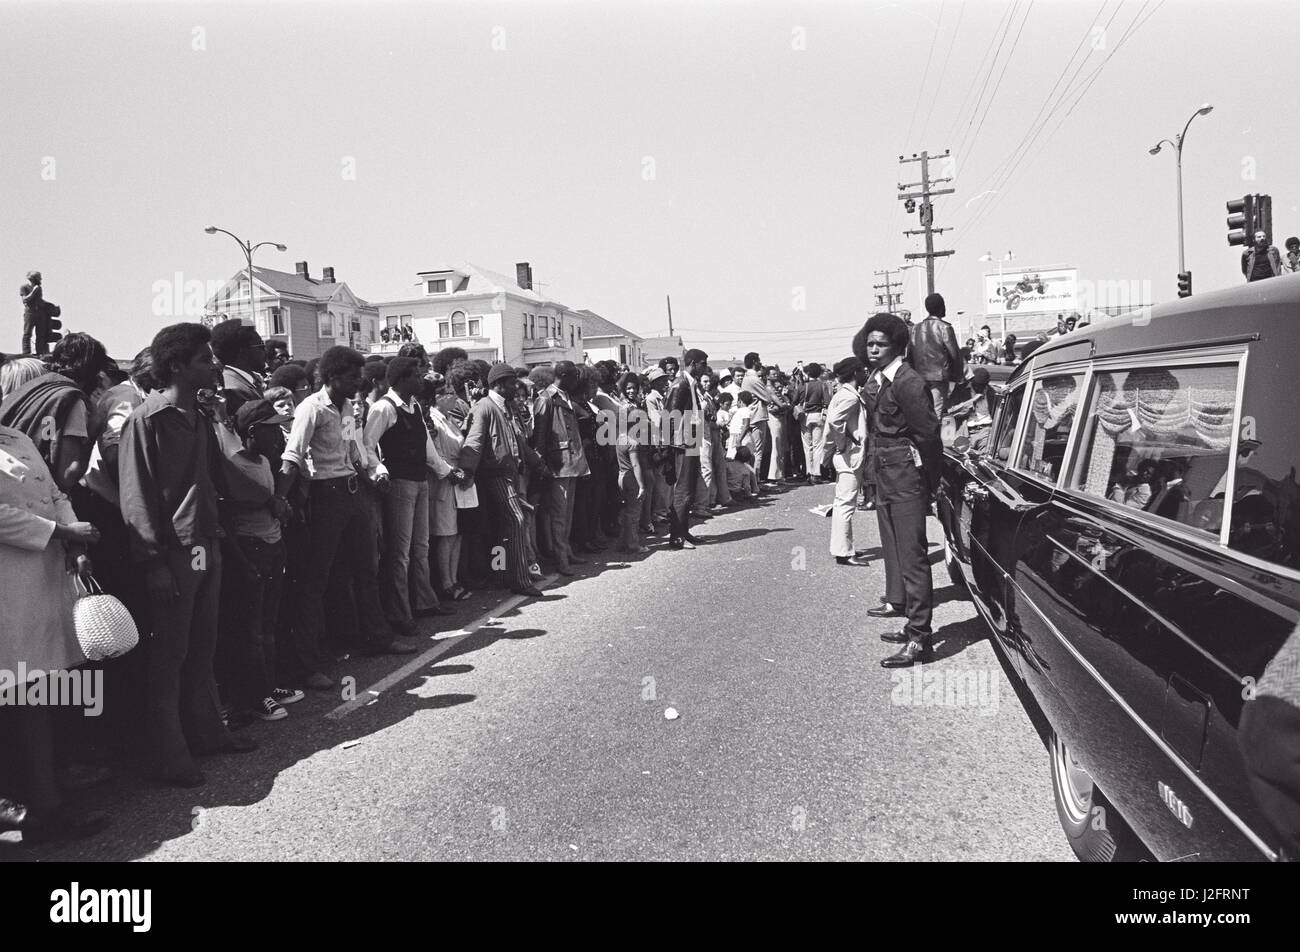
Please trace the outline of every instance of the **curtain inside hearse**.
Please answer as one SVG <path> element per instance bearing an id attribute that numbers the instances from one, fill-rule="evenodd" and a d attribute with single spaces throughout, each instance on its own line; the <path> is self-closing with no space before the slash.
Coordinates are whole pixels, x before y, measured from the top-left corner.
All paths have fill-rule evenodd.
<path id="1" fill-rule="evenodd" d="M 1094 378 L 1090 445 L 1086 441 L 1075 487 L 1088 494 L 1118 500 L 1138 498 L 1141 508 L 1211 532 L 1217 531 L 1222 517 L 1222 503 L 1206 506 L 1208 499 L 1222 496 L 1234 426 L 1237 368 L 1236 364 L 1164 368 L 1148 368 L 1098 373 Z M 1180 505 L 1160 511 L 1171 489 L 1176 489 Z M 1124 482 L 1143 485 L 1141 493 L 1125 495 Z"/>

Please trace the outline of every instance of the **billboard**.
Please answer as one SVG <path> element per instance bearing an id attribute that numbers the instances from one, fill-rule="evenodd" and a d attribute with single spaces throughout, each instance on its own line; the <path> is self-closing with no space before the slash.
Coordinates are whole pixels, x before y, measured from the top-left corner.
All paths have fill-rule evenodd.
<path id="1" fill-rule="evenodd" d="M 1001 273 L 986 273 L 983 277 L 985 314 L 989 316 L 1009 315 L 1019 313 L 1067 312 L 1079 309 L 1077 268 L 1030 269 L 1005 270 Z"/>

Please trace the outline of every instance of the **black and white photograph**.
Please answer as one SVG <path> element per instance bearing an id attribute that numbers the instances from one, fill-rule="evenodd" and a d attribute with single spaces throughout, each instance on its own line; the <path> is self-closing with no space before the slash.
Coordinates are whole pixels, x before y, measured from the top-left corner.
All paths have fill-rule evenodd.
<path id="1" fill-rule="evenodd" d="M 36 920 L 150 930 L 143 900 L 108 896 L 113 863 L 164 887 L 169 863 L 1270 863 L 1300 859 L 1300 126 L 1294 106 L 1300 18 L 1295 0 L 205 0 L 0 2 L 0 751 L 0 862 L 62 878 Z M 1252 925 L 1250 882 L 1232 870 L 1173 877 L 1141 865 L 1089 913 L 1097 924 L 1202 927 L 1225 939 Z M 956 870 L 955 883 L 996 896 L 996 882 Z M 1066 872 L 1025 876 L 1044 895 Z"/>

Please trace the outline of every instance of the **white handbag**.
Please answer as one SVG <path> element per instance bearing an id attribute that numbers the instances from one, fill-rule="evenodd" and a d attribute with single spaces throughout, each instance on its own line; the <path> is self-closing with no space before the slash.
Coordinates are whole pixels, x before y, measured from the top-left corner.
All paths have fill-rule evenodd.
<path id="1" fill-rule="evenodd" d="M 134 648 L 139 642 L 139 634 L 134 620 L 122 602 L 112 595 L 106 594 L 92 576 L 87 576 L 88 582 L 79 575 L 73 575 L 76 598 L 73 606 L 75 631 L 80 648 L 88 661 L 100 661 L 119 657 Z"/>

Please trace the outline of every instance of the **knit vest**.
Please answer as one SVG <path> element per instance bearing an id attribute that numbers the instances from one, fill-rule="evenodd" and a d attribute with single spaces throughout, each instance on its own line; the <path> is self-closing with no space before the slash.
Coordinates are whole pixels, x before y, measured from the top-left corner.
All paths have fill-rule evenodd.
<path id="1" fill-rule="evenodd" d="M 396 412 L 396 421 L 379 440 L 384 462 L 391 478 L 419 481 L 426 479 L 426 441 L 428 436 L 421 411 L 417 404 L 415 412 L 408 412 L 389 397 L 382 398 L 392 404 Z"/>

